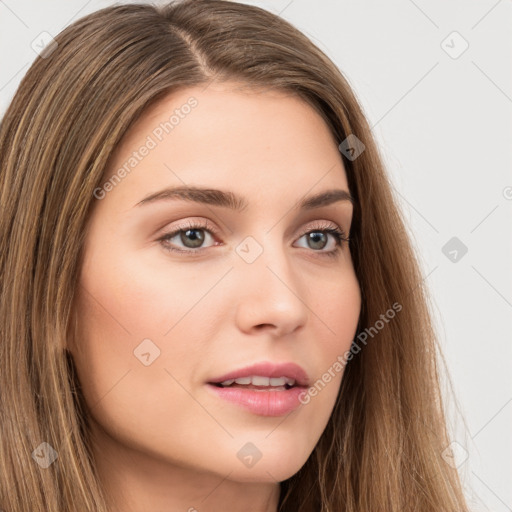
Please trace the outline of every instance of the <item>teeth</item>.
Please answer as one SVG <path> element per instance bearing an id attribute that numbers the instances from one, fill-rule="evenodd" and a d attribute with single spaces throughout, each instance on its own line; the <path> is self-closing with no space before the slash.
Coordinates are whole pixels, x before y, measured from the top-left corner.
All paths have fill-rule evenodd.
<path id="1" fill-rule="evenodd" d="M 269 381 L 269 385 L 272 386 L 282 386 L 286 385 L 290 386 L 290 387 L 295 385 L 295 379 L 284 377 L 281 377 L 277 378 L 270 378 Z"/>
<path id="2" fill-rule="evenodd" d="M 234 379 L 236 380 L 234 381 L 238 384 L 246 385 L 251 384 L 251 377 L 243 377 L 241 378 Z"/>
<path id="3" fill-rule="evenodd" d="M 248 376 L 246 377 L 242 377 L 235 379 L 229 379 L 221 383 L 221 386 L 225 387 L 229 386 L 234 383 L 242 385 L 266 386 L 279 387 L 287 385 L 290 386 L 295 386 L 295 379 L 287 378 L 288 377 L 271 378 L 263 376 Z"/>
<path id="4" fill-rule="evenodd" d="M 252 384 L 256 386 L 269 386 L 270 384 L 270 379 L 269 377 L 253 376 L 252 379 Z"/>

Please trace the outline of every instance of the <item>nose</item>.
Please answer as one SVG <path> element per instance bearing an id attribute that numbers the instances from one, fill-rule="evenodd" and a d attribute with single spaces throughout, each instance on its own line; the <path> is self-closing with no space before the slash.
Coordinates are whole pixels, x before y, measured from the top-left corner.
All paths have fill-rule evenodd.
<path id="1" fill-rule="evenodd" d="M 266 331 L 276 337 L 281 337 L 295 332 L 305 325 L 308 317 L 307 297 L 305 295 L 306 283 L 292 267 L 292 262 L 282 246 L 275 244 L 275 248 L 271 250 L 268 243 L 259 257 L 251 263 L 241 260 L 236 262 L 235 269 L 238 286 L 237 293 L 236 323 L 240 330 L 248 334 L 260 333 Z"/>

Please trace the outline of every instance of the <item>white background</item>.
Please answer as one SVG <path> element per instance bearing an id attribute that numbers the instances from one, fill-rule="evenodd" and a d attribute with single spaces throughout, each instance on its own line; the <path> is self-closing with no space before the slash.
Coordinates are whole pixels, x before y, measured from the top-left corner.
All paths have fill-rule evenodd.
<path id="1" fill-rule="evenodd" d="M 280 14 L 308 35 L 337 64 L 354 89 L 373 128 L 407 218 L 410 231 L 421 258 L 425 280 L 432 294 L 437 328 L 464 422 L 453 417 L 454 454 L 473 510 L 512 511 L 512 429 L 512 235 L 512 115 L 512 0 L 461 1 L 423 0 L 354 1 L 269 0 L 248 2 Z M 0 114 L 4 112 L 19 82 L 36 56 L 31 46 L 43 30 L 54 35 L 75 19 L 114 2 L 95 0 L 0 0 Z M 453 236 L 457 237 L 469 250 L 454 263 L 441 250 Z M 459 56 L 464 41 L 452 32 L 456 31 L 470 46 Z"/>

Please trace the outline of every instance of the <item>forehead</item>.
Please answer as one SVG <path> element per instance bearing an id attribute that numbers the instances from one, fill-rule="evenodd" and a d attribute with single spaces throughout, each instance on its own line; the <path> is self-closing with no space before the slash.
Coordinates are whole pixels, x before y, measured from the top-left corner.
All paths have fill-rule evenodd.
<path id="1" fill-rule="evenodd" d="M 334 136 L 320 114 L 304 100 L 293 94 L 280 91 L 248 88 L 235 83 L 214 83 L 209 85 L 178 90 L 161 99 L 147 110 L 131 128 L 115 152 L 108 170 L 110 177 L 121 168 L 125 169 L 122 186 L 125 191 L 144 192 L 165 185 L 201 184 L 218 188 L 222 184 L 246 194 L 256 189 L 276 192 L 276 198 L 284 192 L 300 196 L 317 185 L 321 188 L 332 186 L 347 187 L 346 175 Z"/>

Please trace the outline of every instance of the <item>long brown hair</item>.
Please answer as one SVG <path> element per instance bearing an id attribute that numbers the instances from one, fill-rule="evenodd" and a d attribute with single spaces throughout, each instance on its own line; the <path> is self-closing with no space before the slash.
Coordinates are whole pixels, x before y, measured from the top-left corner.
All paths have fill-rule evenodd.
<path id="1" fill-rule="evenodd" d="M 296 94 L 321 113 L 339 145 L 351 134 L 364 144 L 364 151 L 354 159 L 341 152 L 355 204 L 350 248 L 363 299 L 357 335 L 374 326 L 395 303 L 401 306 L 400 312 L 366 342 L 347 363 L 338 399 L 326 428 L 308 460 L 294 476 L 281 483 L 279 512 L 467 511 L 457 472 L 441 456 L 449 443 L 438 377 L 438 348 L 420 267 L 367 121 L 347 81 L 334 64 L 308 38 L 283 19 L 255 6 L 220 0 L 185 0 L 158 7 L 147 5 L 116 5 L 83 17 L 55 37 L 56 43 L 30 67 L 0 125 L 0 276 L 2 289 L 0 299 L 0 506 L 10 512 L 107 512 L 106 503 L 89 445 L 87 413 L 68 352 L 64 348 L 70 327 L 88 218 L 111 155 L 135 120 L 151 105 L 172 91 L 213 81 L 229 81 Z M 34 461 L 44 441 L 57 452 L 57 462 L 44 469 Z"/>

